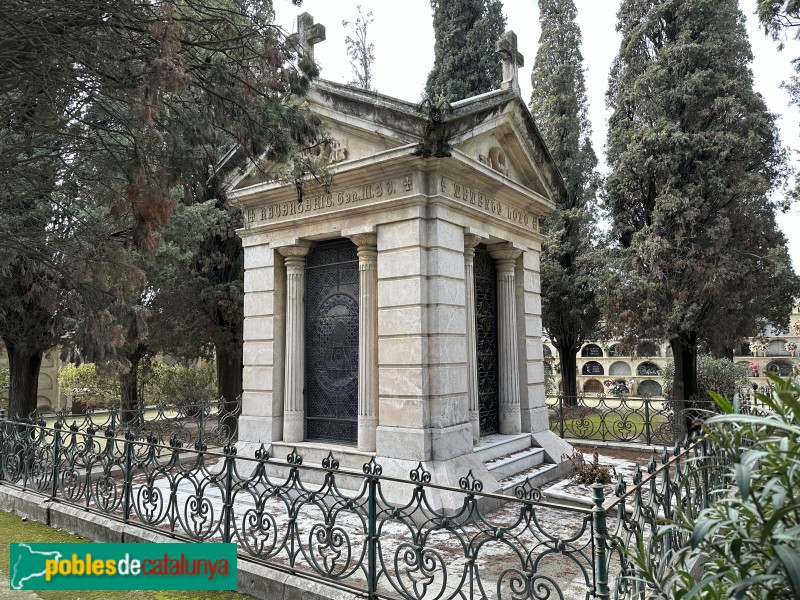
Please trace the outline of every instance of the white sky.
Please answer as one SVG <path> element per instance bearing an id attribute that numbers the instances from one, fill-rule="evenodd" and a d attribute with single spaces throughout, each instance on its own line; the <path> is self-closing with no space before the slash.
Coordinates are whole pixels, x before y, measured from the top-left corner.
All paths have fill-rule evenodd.
<path id="1" fill-rule="evenodd" d="M 357 5 L 361 4 L 364 13 L 372 11 L 375 19 L 368 31 L 369 40 L 375 45 L 374 86 L 380 93 L 415 102 L 421 99 L 425 81 L 433 63 L 433 44 L 432 13 L 429 0 L 304 0 L 300 8 L 293 6 L 289 0 L 273 0 L 278 23 L 289 32 L 296 30 L 296 15 L 306 11 L 326 27 L 326 41 L 316 46 L 315 57 L 321 68 L 321 78 L 345 83 L 352 78 L 344 40 L 347 33 L 341 20 L 355 21 L 357 14 Z M 619 0 L 575 0 L 583 38 L 582 51 L 587 72 L 587 83 L 594 147 L 603 168 L 608 112 L 605 108 L 605 96 L 610 65 L 619 47 L 619 38 L 615 30 Z M 791 59 L 800 56 L 800 43 L 788 38 L 784 52 L 778 52 L 776 44 L 759 29 L 754 13 L 757 0 L 739 0 L 741 9 L 747 17 L 749 35 L 754 57 L 753 69 L 756 89 L 763 95 L 771 111 L 779 115 L 778 123 L 784 145 L 790 149 L 794 168 L 800 172 L 800 109 L 789 105 L 789 95 L 779 86 L 792 75 Z M 526 58 L 520 79 L 523 100 L 529 101 L 531 92 L 530 74 L 540 35 L 537 0 L 504 0 L 504 13 L 507 18 L 507 28 L 516 32 L 520 51 Z M 800 273 L 800 206 L 796 202 L 787 214 L 779 214 L 776 220 L 787 236 L 795 271 Z"/>

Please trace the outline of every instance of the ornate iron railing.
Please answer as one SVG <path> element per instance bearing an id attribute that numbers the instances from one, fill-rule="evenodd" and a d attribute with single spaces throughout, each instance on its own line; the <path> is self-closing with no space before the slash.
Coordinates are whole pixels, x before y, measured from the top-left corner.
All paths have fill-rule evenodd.
<path id="1" fill-rule="evenodd" d="M 658 446 L 672 446 L 685 435 L 676 419 L 676 415 L 671 401 L 662 397 L 591 394 L 568 397 L 563 395 L 547 397 L 546 403 L 549 409 L 550 429 L 563 438 L 592 441 L 635 443 Z M 752 389 L 748 387 L 738 390 L 742 413 L 762 413 L 767 409 L 755 396 Z M 694 417 L 715 411 L 714 404 L 709 400 L 696 399 L 689 401 Z"/>
<path id="2" fill-rule="evenodd" d="M 129 430 L 135 438 L 146 439 L 154 437 L 157 442 L 167 445 L 175 437 L 184 447 L 198 444 L 210 447 L 223 447 L 237 441 L 237 426 L 242 407 L 241 396 L 234 401 L 227 401 L 223 398 L 198 401 L 194 403 L 161 403 L 149 406 L 138 405 L 134 408 L 122 408 L 116 404 L 107 409 L 89 410 L 83 413 L 72 413 L 61 411 L 51 414 L 35 414 L 26 422 L 53 427 L 59 422 L 62 429 L 71 428 L 84 432 L 92 431 L 101 435 L 110 430 L 118 437 L 124 437 Z"/>
<path id="3" fill-rule="evenodd" d="M 653 457 L 645 475 L 638 471 L 631 489 L 619 483 L 616 498 L 605 500 L 601 484 L 594 485 L 594 509 L 569 507 L 548 502 L 527 481 L 514 490 L 514 497 L 484 492 L 482 483 L 468 473 L 455 488 L 431 484 L 431 474 L 420 464 L 404 479 L 386 476 L 374 458 L 359 470 L 343 469 L 332 452 L 318 465 L 307 465 L 295 449 L 285 459 L 271 457 L 262 445 L 252 457 L 240 457 L 234 444 L 212 452 L 200 438 L 187 448 L 176 434 L 164 445 L 152 431 L 142 438 L 132 429 L 81 427 L 58 419 L 50 427 L 40 420 L 12 421 L 0 413 L 0 483 L 182 540 L 238 543 L 239 557 L 375 598 L 401 598 L 405 600 L 588 598 L 609 598 L 609 583 L 619 597 L 639 595 L 625 551 L 649 536 L 678 508 L 707 506 L 710 490 L 722 480 L 707 469 L 686 468 L 690 461 L 708 461 L 704 446 L 697 444 L 663 457 L 659 467 Z M 668 550 L 658 546 L 665 565 L 670 561 Z"/>
<path id="4" fill-rule="evenodd" d="M 605 499 L 599 486 L 595 486 L 594 503 L 595 535 L 601 538 L 606 547 L 604 561 L 598 561 L 598 597 L 607 597 L 611 589 L 615 598 L 646 598 L 648 590 L 643 581 L 636 576 L 636 554 L 642 548 L 647 555 L 647 564 L 655 571 L 654 576 L 659 579 L 671 569 L 675 552 L 689 544 L 688 534 L 675 528 L 670 528 L 670 535 L 661 535 L 676 519 L 679 512 L 696 517 L 729 483 L 726 474 L 727 463 L 703 440 L 698 440 L 682 449 L 677 447 L 672 452 L 664 451 L 659 464 L 654 453 L 644 473 L 638 466 L 634 475 L 631 488 L 621 478 L 616 487 L 616 497 Z M 607 518 L 611 524 L 611 531 L 606 530 Z M 602 581 L 610 581 L 610 586 L 604 586 Z"/>

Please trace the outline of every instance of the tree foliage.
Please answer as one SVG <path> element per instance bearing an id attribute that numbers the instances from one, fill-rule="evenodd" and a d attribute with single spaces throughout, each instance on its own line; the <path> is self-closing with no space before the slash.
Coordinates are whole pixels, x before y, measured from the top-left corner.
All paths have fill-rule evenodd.
<path id="1" fill-rule="evenodd" d="M 703 395 L 703 400 L 711 401 L 710 391 L 728 397 L 732 397 L 742 385 L 746 384 L 750 371 L 748 367 L 723 358 L 716 358 L 707 354 L 699 354 L 697 358 L 697 373 L 698 387 Z M 664 367 L 663 376 L 663 384 L 664 395 L 669 398 L 672 396 L 672 390 L 674 375 L 674 361 L 668 361 Z"/>
<path id="2" fill-rule="evenodd" d="M 496 57 L 496 45 L 505 28 L 505 18 L 502 14 L 502 3 L 498 0 L 430 0 L 433 11 L 435 42 L 434 49 L 434 65 L 428 76 L 425 90 L 426 96 L 456 101 L 499 88 L 502 76 L 500 61 Z"/>
<path id="3" fill-rule="evenodd" d="M 598 264 L 596 250 L 592 244 L 594 225 L 590 210 L 597 190 L 596 156 L 590 142 L 591 128 L 587 115 L 588 106 L 582 56 L 580 52 L 581 33 L 576 21 L 577 13 L 573 0 L 541 0 L 539 4 L 541 33 L 532 75 L 531 110 L 549 150 L 564 179 L 566 192 L 546 221 L 547 241 L 544 246 L 541 260 L 543 325 L 558 350 L 562 370 L 563 392 L 566 397 L 577 396 L 577 353 L 584 341 L 595 335 L 600 316 L 596 295 L 598 283 Z"/>
<path id="4" fill-rule="evenodd" d="M 754 91 L 750 65 L 752 58 L 741 14 L 735 0 L 624 0 L 618 13 L 622 44 L 611 69 L 607 102 L 612 111 L 608 139 L 608 160 L 611 171 L 606 184 L 606 203 L 612 219 L 612 236 L 617 245 L 615 271 L 609 283 L 611 310 L 627 333 L 669 340 L 675 357 L 674 395 L 678 401 L 697 395 L 696 360 L 698 344 L 732 346 L 738 338 L 756 334 L 763 321 L 786 325 L 797 280 L 792 271 L 784 237 L 775 224 L 775 211 L 786 207 L 786 202 L 771 193 L 785 180 L 787 166 L 774 121 L 761 96 Z"/>
<path id="5" fill-rule="evenodd" d="M 345 41 L 354 79 L 350 84 L 368 90 L 372 90 L 372 65 L 375 59 L 374 50 L 374 44 L 368 41 L 368 28 L 374 21 L 373 13 L 369 10 L 364 16 L 361 5 L 357 5 L 358 16 L 354 22 L 343 20 L 341 26 L 350 28 L 351 32 L 346 36 Z"/>
<path id="6" fill-rule="evenodd" d="M 158 246 L 157 229 L 165 224 L 178 202 L 193 203 L 206 200 L 215 163 L 234 145 L 241 159 L 264 155 L 277 163 L 296 158 L 286 173 L 297 178 L 308 166 L 303 153 L 294 152 L 314 139 L 317 127 L 299 100 L 317 70 L 309 60 L 295 58 L 274 24 L 270 0 L 191 0 L 144 3 L 126 0 L 107 6 L 79 0 L 30 2 L 13 0 L 5 7 L 0 34 L 16 43 L 3 45 L 0 54 L 0 230 L 4 240 L 0 258 L 0 332 L 10 356 L 12 409 L 24 413 L 35 407 L 36 374 L 42 351 L 70 336 L 68 341 L 96 359 L 113 355 L 129 338 L 130 304 L 138 304 L 145 285 L 144 263 Z"/>

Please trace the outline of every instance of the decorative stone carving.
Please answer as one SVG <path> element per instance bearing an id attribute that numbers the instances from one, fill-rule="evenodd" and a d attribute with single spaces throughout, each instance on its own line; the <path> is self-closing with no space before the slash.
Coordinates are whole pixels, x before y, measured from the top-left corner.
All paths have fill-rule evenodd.
<path id="1" fill-rule="evenodd" d="M 496 47 L 496 52 L 501 59 L 502 65 L 503 79 L 501 85 L 501 89 L 514 91 L 518 95 L 521 93 L 519 84 L 518 73 L 518 68 L 524 66 L 524 58 L 517 48 L 517 35 L 512 31 L 505 31 L 498 41 Z"/>
<path id="2" fill-rule="evenodd" d="M 308 13 L 302 13 L 297 18 L 297 33 L 292 34 L 288 39 L 289 44 L 294 45 L 300 55 L 314 62 L 314 45 L 326 39 L 326 31 L 324 25 L 320 24 L 315 24 L 312 16 Z"/>

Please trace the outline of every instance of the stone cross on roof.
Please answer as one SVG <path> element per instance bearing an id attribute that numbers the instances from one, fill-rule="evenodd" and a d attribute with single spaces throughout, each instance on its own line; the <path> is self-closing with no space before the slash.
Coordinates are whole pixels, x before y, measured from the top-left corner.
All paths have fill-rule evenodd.
<path id="1" fill-rule="evenodd" d="M 327 39 L 324 25 L 320 24 L 314 24 L 314 18 L 308 13 L 302 13 L 297 18 L 297 32 L 288 37 L 289 43 L 295 45 L 299 54 L 310 59 L 312 62 L 314 59 L 314 45 Z"/>
<path id="2" fill-rule="evenodd" d="M 498 41 L 496 47 L 496 53 L 500 56 L 502 63 L 503 79 L 501 85 L 501 89 L 514 91 L 519 95 L 521 94 L 518 77 L 518 68 L 524 66 L 524 57 L 517 49 L 517 35 L 512 31 L 505 31 Z"/>

